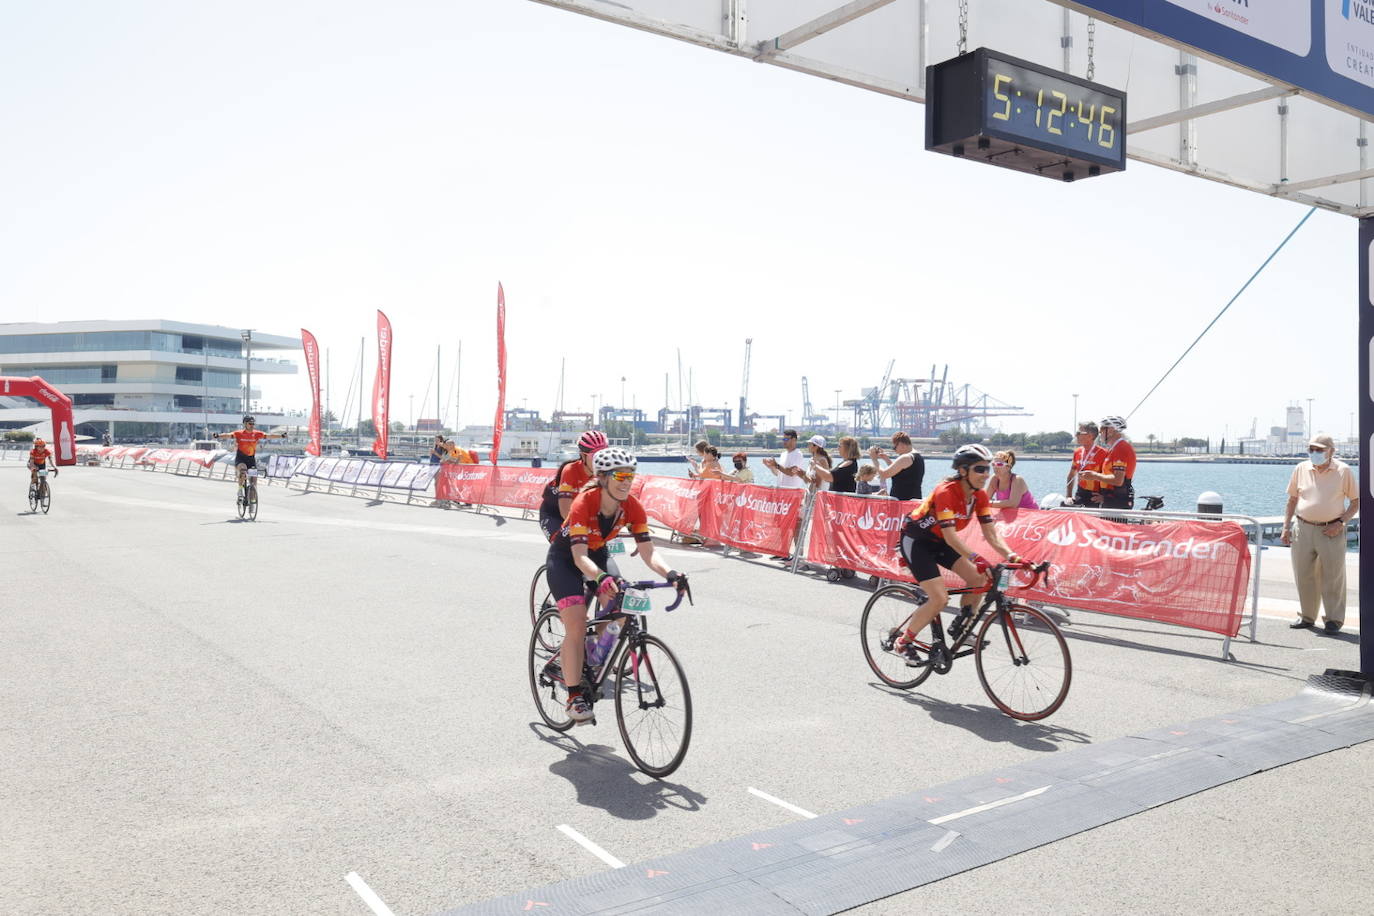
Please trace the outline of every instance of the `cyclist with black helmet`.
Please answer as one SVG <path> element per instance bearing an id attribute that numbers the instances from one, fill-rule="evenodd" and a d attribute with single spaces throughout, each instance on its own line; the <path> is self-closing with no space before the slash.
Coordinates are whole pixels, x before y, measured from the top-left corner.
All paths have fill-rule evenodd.
<path id="1" fill-rule="evenodd" d="M 899 549 L 915 580 L 929 598 L 907 621 L 907 629 L 896 641 L 893 651 L 906 657 L 910 666 L 924 663 L 908 653 L 908 647 L 945 607 L 950 594 L 940 572 L 941 567 L 951 570 L 974 589 L 988 583 L 986 572 L 990 565 L 966 544 L 959 534 L 975 517 L 980 524 L 984 540 L 1010 562 L 1020 562 L 1020 558 L 1008 547 L 995 527 L 986 486 L 991 471 L 992 453 L 981 444 L 968 444 L 956 449 L 953 458 L 954 474 L 941 482 L 912 512 L 904 525 L 899 542 Z M 961 620 L 970 618 L 979 594 L 963 594 Z M 950 629 L 951 637 L 957 637 L 960 622 Z"/>
<path id="2" fill-rule="evenodd" d="M 1133 478 L 1136 466 L 1136 455 L 1132 444 L 1125 437 L 1126 421 L 1118 416 L 1107 416 L 1098 422 L 1100 433 L 1098 459 L 1095 467 L 1083 470 L 1079 474 L 1080 480 L 1096 483 L 1102 496 L 1099 506 L 1103 508 L 1122 509 L 1132 509 L 1134 500 Z"/>
<path id="3" fill-rule="evenodd" d="M 236 445 L 235 463 L 239 485 L 243 484 L 247 469 L 256 469 L 256 448 L 259 441 L 272 438 L 286 439 L 286 434 L 268 434 L 256 429 L 255 417 L 246 414 L 243 418 L 243 429 L 217 434 L 216 439 L 234 438 Z"/>
<path id="4" fill-rule="evenodd" d="M 584 662 L 587 603 L 593 591 L 604 602 L 614 598 L 622 584 L 613 569 L 607 570 L 610 561 L 608 545 L 627 525 L 638 544 L 638 555 L 649 568 L 674 584 L 680 592 L 687 588 L 687 577 L 670 569 L 655 556 L 643 506 L 631 494 L 638 461 L 626 449 L 608 446 L 597 451 L 592 459 L 593 483 L 575 498 L 565 521 L 550 544 L 546 562 L 547 581 L 566 634 L 560 653 L 562 672 L 582 672 Z M 579 723 L 591 719 L 592 711 L 581 684 L 568 683 L 568 716 Z"/>
<path id="5" fill-rule="evenodd" d="M 592 477 L 592 461 L 595 454 L 609 445 L 606 436 L 598 430 L 587 430 L 578 438 L 577 445 L 580 454 L 578 458 L 561 464 L 549 484 L 545 487 L 539 513 L 539 527 L 550 542 L 558 532 L 567 517 L 574 499 Z"/>

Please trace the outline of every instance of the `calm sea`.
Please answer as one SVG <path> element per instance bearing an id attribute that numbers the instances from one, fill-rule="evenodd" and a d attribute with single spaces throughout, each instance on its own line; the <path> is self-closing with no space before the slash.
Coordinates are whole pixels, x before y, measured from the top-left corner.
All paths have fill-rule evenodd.
<path id="1" fill-rule="evenodd" d="M 1196 508 L 1198 495 L 1210 491 L 1221 495 L 1224 512 L 1258 517 L 1282 515 L 1286 499 L 1286 488 L 1292 469 L 1291 465 L 1224 464 L 1173 462 L 1139 462 L 1134 480 L 1137 496 L 1156 495 L 1165 497 L 1164 511 L 1191 511 Z M 1062 492 L 1069 467 L 1068 460 L 1020 459 L 1016 469 L 1026 480 L 1037 501 L 1048 491 Z M 646 462 L 640 465 L 642 473 L 687 477 L 686 461 L 668 462 Z M 947 472 L 947 461 L 932 458 L 927 465 L 926 489 Z M 754 457 L 750 462 L 758 484 L 771 484 L 774 476 Z"/>

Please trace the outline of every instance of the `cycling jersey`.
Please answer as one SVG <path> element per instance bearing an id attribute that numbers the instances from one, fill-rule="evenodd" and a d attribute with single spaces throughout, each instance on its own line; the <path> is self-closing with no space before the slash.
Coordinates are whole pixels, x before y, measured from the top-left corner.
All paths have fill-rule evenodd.
<path id="1" fill-rule="evenodd" d="M 600 551 L 627 525 L 637 542 L 649 542 L 650 538 L 646 513 L 639 501 L 631 496 L 623 501 L 613 517 L 602 516 L 599 512 L 602 490 L 596 488 L 582 493 L 575 498 L 565 522 L 553 540 L 550 552 L 570 553 L 573 545 L 582 545 L 592 552 Z"/>
<path id="2" fill-rule="evenodd" d="M 1110 446 L 1104 449 L 1098 467 L 1101 473 L 1111 476 L 1120 471 L 1124 471 L 1124 480 L 1121 486 L 1115 487 L 1108 483 L 1101 484 L 1100 489 L 1103 495 L 1102 508 L 1128 509 L 1132 507 L 1134 498 L 1133 477 L 1136 465 L 1136 458 L 1133 446 L 1123 437 Z"/>
<path id="3" fill-rule="evenodd" d="M 976 489 L 970 497 L 964 497 L 962 480 L 956 479 L 941 482 L 932 492 L 911 514 L 906 526 L 908 533 L 922 535 L 931 540 L 943 540 L 945 531 L 951 528 L 961 532 L 976 515 L 982 524 L 991 524 L 993 520 L 989 496 L 985 490 Z"/>
<path id="4" fill-rule="evenodd" d="M 1094 444 L 1087 447 L 1080 446 L 1075 449 L 1072 461 L 1076 479 L 1078 472 L 1085 470 L 1092 471 L 1098 470 L 1102 456 L 1100 447 Z M 1078 481 L 1076 486 L 1091 493 L 1097 491 L 1101 485 L 1096 481 Z"/>
<path id="5" fill-rule="evenodd" d="M 251 457 L 255 455 L 257 442 L 267 437 L 266 433 L 255 430 L 234 430 L 232 436 L 236 443 L 237 451 L 245 457 Z"/>
<path id="6" fill-rule="evenodd" d="M 559 509 L 559 500 L 563 498 L 574 498 L 591 478 L 582 460 L 578 459 L 563 463 L 544 489 L 539 514 L 540 529 L 552 540 L 565 521 Z"/>
<path id="7" fill-rule="evenodd" d="M 52 452 L 45 447 L 40 448 L 36 447 L 29 452 L 29 459 L 38 467 L 44 466 L 52 456 Z"/>

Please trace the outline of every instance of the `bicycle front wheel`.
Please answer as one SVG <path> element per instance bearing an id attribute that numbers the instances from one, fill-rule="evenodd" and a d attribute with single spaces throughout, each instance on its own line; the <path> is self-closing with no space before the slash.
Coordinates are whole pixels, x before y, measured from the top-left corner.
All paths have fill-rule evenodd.
<path id="1" fill-rule="evenodd" d="M 1071 681 L 1071 659 L 1065 639 L 1054 621 L 1038 609 L 1025 604 L 1009 602 L 1002 609 L 988 617 L 980 628 L 975 656 L 979 678 L 989 698 L 1006 715 L 1023 721 L 1036 721 L 1052 715 L 1065 701 Z"/>
<path id="2" fill-rule="evenodd" d="M 39 501 L 38 491 L 36 486 L 31 486 L 28 491 L 28 499 L 30 508 L 30 512 L 36 513 L 38 511 Z"/>
<path id="3" fill-rule="evenodd" d="M 616 677 L 616 713 L 620 732 L 628 754 L 640 770 L 653 777 L 662 778 L 676 770 L 684 758 L 690 742 L 692 723 L 691 697 L 685 673 L 673 653 L 662 641 L 651 635 L 643 635 L 632 643 L 620 656 Z"/>
<path id="4" fill-rule="evenodd" d="M 240 485 L 236 499 L 236 507 L 238 516 L 240 519 L 244 518 L 247 510 L 247 503 L 245 490 Z"/>
<path id="5" fill-rule="evenodd" d="M 930 666 L 918 668 L 907 667 L 905 658 L 893 651 L 894 642 L 907 628 L 911 618 L 925 601 L 924 596 L 917 588 L 903 585 L 890 585 L 876 591 L 866 604 L 861 618 L 860 635 L 864 655 L 870 667 L 883 683 L 899 689 L 912 689 L 926 680 L 933 670 Z M 924 656 L 929 647 L 928 643 L 918 642 L 915 649 Z M 921 637 L 928 639 L 930 634 L 928 629 Z"/>
<path id="6" fill-rule="evenodd" d="M 47 514 L 50 508 L 51 502 L 51 493 L 49 488 L 45 483 L 41 485 L 41 490 L 39 499 L 39 503 L 42 513 Z"/>
<path id="7" fill-rule="evenodd" d="M 247 498 L 247 514 L 250 520 L 256 521 L 258 513 L 258 498 L 255 486 L 249 490 Z"/>
<path id="8" fill-rule="evenodd" d="M 550 661 L 556 661 L 563 637 L 564 630 L 556 610 L 543 612 L 536 621 L 531 635 L 529 647 L 529 678 L 535 705 L 543 721 L 551 728 L 560 732 L 568 731 L 574 724 L 567 711 L 567 691 L 560 672 L 556 675 L 549 668 Z"/>

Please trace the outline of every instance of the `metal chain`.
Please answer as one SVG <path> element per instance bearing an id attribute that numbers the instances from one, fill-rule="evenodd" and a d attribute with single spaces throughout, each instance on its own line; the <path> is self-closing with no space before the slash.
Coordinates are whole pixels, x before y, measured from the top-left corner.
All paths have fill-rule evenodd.
<path id="1" fill-rule="evenodd" d="M 1087 23 L 1087 59 L 1086 78 L 1091 81 L 1094 77 L 1095 69 L 1094 53 L 1095 31 L 1096 26 L 1095 19 L 1089 17 Z"/>
<path id="2" fill-rule="evenodd" d="M 958 51 L 959 56 L 967 52 L 968 10 L 968 0 L 959 0 L 959 15 L 958 24 L 959 28 Z"/>

